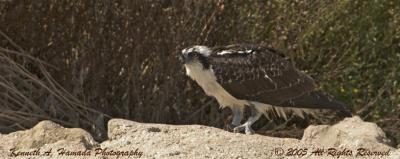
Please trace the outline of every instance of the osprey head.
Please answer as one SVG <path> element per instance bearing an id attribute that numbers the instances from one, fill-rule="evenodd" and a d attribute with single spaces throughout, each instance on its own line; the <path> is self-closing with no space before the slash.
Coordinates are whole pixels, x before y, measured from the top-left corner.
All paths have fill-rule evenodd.
<path id="1" fill-rule="evenodd" d="M 203 68 L 204 69 L 209 69 L 209 67 L 208 58 L 211 53 L 211 49 L 206 46 L 202 46 L 196 45 L 191 47 L 183 49 L 181 54 L 180 59 L 185 65 L 189 65 L 200 64 Z"/>

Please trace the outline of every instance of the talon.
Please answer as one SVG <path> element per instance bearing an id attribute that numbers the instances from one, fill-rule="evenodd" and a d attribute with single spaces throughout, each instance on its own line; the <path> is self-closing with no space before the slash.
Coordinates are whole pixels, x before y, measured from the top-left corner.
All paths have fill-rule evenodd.
<path id="1" fill-rule="evenodd" d="M 232 124 L 227 124 L 225 128 L 226 131 L 233 132 L 233 131 L 236 126 Z"/>
<path id="2" fill-rule="evenodd" d="M 255 132 L 254 130 L 250 128 L 246 128 L 245 132 L 247 136 L 248 135 L 252 135 L 256 133 Z"/>
<path id="3" fill-rule="evenodd" d="M 239 126 L 238 126 L 233 129 L 234 134 L 235 133 L 239 133 L 242 132 L 244 127 L 243 126 L 243 125 Z"/>
<path id="4" fill-rule="evenodd" d="M 234 133 L 240 133 L 240 131 L 238 127 L 235 127 L 233 130 Z"/>

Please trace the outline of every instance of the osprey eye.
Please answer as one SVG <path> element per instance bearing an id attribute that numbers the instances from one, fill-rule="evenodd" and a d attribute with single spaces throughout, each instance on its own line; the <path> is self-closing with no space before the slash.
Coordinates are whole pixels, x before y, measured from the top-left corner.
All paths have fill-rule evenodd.
<path id="1" fill-rule="evenodd" d="M 189 52 L 188 55 L 188 57 L 191 57 L 196 56 L 195 52 Z"/>

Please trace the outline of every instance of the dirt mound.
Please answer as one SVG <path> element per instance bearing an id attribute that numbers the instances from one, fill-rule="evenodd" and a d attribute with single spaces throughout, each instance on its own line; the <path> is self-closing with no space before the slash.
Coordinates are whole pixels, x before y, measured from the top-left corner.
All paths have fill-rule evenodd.
<path id="1" fill-rule="evenodd" d="M 400 158 L 400 151 L 387 145 L 389 141 L 381 129 L 376 124 L 362 121 L 358 116 L 344 120 L 332 126 L 325 125 L 311 126 L 306 129 L 302 139 L 280 138 L 257 135 L 248 135 L 232 133 L 216 128 L 198 125 L 175 125 L 140 123 L 122 119 L 111 119 L 108 124 L 108 140 L 98 144 L 85 130 L 77 128 L 65 128 L 50 121 L 42 121 L 31 129 L 12 133 L 5 135 L 0 135 L 0 158 L 112 158 L 234 158 L 338 158 Z"/>

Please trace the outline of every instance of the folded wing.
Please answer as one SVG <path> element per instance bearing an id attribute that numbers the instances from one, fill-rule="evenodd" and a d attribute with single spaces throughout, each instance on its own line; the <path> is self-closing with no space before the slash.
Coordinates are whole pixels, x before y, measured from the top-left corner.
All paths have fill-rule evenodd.
<path id="1" fill-rule="evenodd" d="M 260 102 L 282 107 L 313 108 L 345 109 L 345 105 L 319 92 L 315 91 L 316 86 L 312 78 L 296 69 L 287 59 L 284 55 L 275 50 L 256 46 L 234 45 L 223 47 L 215 48 L 210 56 L 209 61 L 220 85 L 236 98 Z"/>

